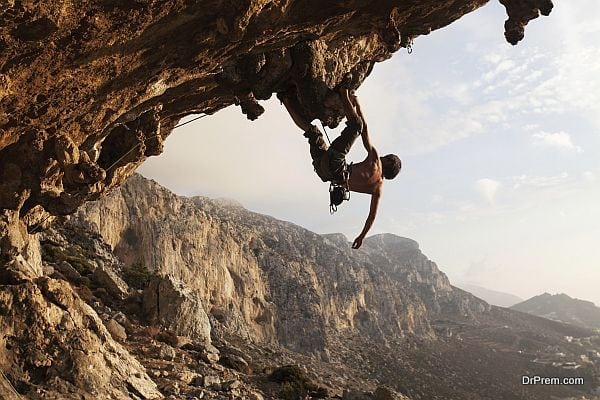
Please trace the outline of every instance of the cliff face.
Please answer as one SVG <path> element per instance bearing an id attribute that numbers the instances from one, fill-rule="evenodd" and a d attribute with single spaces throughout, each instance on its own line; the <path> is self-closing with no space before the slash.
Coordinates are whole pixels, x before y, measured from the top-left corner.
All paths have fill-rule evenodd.
<path id="1" fill-rule="evenodd" d="M 50 215 L 68 215 L 86 201 L 96 199 L 128 178 L 146 157 L 162 153 L 162 144 L 180 118 L 191 113 L 211 113 L 236 103 L 251 120 L 264 111 L 257 101 L 278 92 L 298 99 L 302 112 L 310 119 L 318 118 L 331 127 L 341 120 L 342 110 L 336 90 L 339 86 L 359 87 L 375 63 L 385 60 L 402 47 L 408 47 L 414 38 L 446 25 L 485 4 L 487 0 L 368 1 L 356 0 L 330 2 L 285 0 L 281 1 L 254 0 L 234 1 L 139 0 L 127 2 L 96 0 L 83 3 L 4 0 L 0 9 L 0 206 L 3 225 L 8 225 L 2 244 L 3 255 L 21 252 L 27 239 L 15 225 L 20 220 L 32 230 Z M 507 9 L 506 38 L 513 44 L 522 38 L 524 24 L 541 13 L 548 14 L 553 6 L 550 0 L 501 1 Z"/>
<path id="2" fill-rule="evenodd" d="M 72 217 L 73 222 L 87 227 L 101 235 L 125 264 L 141 263 L 153 271 L 172 276 L 198 293 L 208 313 L 222 321 L 225 329 L 259 343 L 280 344 L 296 351 L 318 354 L 326 350 L 330 336 L 346 331 L 355 332 L 379 341 L 395 340 L 407 334 L 435 337 L 430 321 L 441 313 L 456 315 L 477 315 L 490 309 L 487 304 L 452 287 L 434 263 L 421 253 L 416 242 L 388 234 L 371 237 L 365 241 L 363 251 L 352 250 L 343 235 L 318 235 L 295 225 L 248 211 L 234 203 L 197 197 L 192 199 L 178 197 L 155 183 L 134 175 L 120 190 L 97 202 L 88 204 Z"/>

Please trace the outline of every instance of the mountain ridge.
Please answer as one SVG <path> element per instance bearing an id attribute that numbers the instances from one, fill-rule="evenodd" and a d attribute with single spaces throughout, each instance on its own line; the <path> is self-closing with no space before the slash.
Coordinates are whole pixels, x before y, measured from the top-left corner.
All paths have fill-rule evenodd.
<path id="1" fill-rule="evenodd" d="M 455 285 L 469 292 L 491 304 L 498 306 L 505 307 L 509 307 L 523 301 L 523 299 L 513 294 L 503 292 L 486 288 L 478 285 L 465 282 L 459 282 L 455 284 Z"/>
<path id="2" fill-rule="evenodd" d="M 577 359 L 579 347 L 564 338 L 592 336 L 590 331 L 492 306 L 451 284 L 435 263 L 422 254 L 416 241 L 391 234 L 374 235 L 365 240 L 361 249 L 353 250 L 343 234 L 319 235 L 293 223 L 246 210 L 237 204 L 201 197 L 183 198 L 136 174 L 120 190 L 94 204 L 86 205 L 78 214 L 69 218 L 70 224 L 88 226 L 101 237 L 109 238 L 116 255 L 128 264 L 141 257 L 142 264 L 162 276 L 172 277 L 196 293 L 210 321 L 205 333 L 218 343 L 224 336 L 244 350 L 250 345 L 292 352 L 291 361 L 301 355 L 308 358 L 316 376 L 325 376 L 334 364 L 342 367 L 340 373 L 360 384 L 353 390 L 385 384 L 413 399 L 456 399 L 487 398 L 512 400 L 521 387 L 518 375 L 531 371 L 562 376 L 563 369 L 533 362 L 536 358 L 560 349 L 572 359 Z M 546 400 L 551 392 L 537 387 L 530 396 Z M 453 386 L 435 382 L 441 373 L 452 377 Z M 343 387 L 350 384 L 348 379 L 330 378 Z M 586 367 L 585 372 L 591 384 L 595 380 Z M 401 371 L 404 378 L 400 385 L 396 371 Z M 476 360 L 485 360 L 485 368 Z M 185 320 L 178 325 L 190 326 Z"/>
<path id="3" fill-rule="evenodd" d="M 590 301 L 573 298 L 564 293 L 552 294 L 546 292 L 540 295 L 535 296 L 520 303 L 513 305 L 511 309 L 543 317 L 549 319 L 593 329 L 600 329 L 600 308 Z"/>

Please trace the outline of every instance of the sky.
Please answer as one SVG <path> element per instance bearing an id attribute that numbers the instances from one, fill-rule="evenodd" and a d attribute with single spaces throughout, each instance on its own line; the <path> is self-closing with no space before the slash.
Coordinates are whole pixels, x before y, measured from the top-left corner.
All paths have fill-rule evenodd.
<path id="1" fill-rule="evenodd" d="M 504 8 L 494 1 L 447 27 L 415 39 L 412 55 L 403 49 L 385 62 L 378 64 L 357 93 L 368 124 L 371 137 L 380 154 L 397 153 L 404 165 L 397 179 L 385 182 L 378 217 L 369 234 L 388 232 L 416 240 L 424 254 L 437 263 L 453 283 L 467 282 L 527 298 L 544 292 L 563 293 L 600 304 L 600 94 L 600 4 L 595 0 L 556 1 L 551 16 L 534 19 L 526 28 L 525 39 L 513 48 L 503 38 Z M 267 111 L 255 122 L 247 121 L 236 106 L 176 129 L 167 140 L 163 155 L 148 159 L 138 171 L 181 195 L 232 198 L 242 203 L 246 208 L 292 222 L 319 233 L 343 232 L 351 241 L 360 233 L 369 209 L 369 195 L 353 194 L 334 216 L 329 214 L 328 186 L 313 173 L 307 141 L 274 96 L 263 104 Z M 367 155 L 358 140 L 347 159 L 358 163 Z M 327 130 L 332 139 L 339 130 Z"/>

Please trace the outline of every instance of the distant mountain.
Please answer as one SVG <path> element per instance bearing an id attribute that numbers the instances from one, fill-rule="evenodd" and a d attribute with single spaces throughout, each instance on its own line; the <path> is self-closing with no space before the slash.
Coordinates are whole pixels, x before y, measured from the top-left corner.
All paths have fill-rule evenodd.
<path id="1" fill-rule="evenodd" d="M 515 310 L 543 317 L 549 319 L 593 329 L 600 329 L 600 308 L 590 301 L 575 299 L 565 294 L 558 294 L 552 295 L 548 292 L 512 306 L 511 308 Z"/>
<path id="2" fill-rule="evenodd" d="M 488 289 L 477 285 L 466 283 L 458 283 L 454 285 L 484 300 L 488 303 L 494 305 L 502 307 L 510 307 L 514 305 L 523 301 L 523 299 L 515 295 L 498 291 Z"/>

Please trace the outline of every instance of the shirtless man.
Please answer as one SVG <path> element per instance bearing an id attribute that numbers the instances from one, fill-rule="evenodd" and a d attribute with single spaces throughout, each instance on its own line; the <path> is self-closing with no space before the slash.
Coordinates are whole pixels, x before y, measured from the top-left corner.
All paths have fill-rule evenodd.
<path id="1" fill-rule="evenodd" d="M 352 249 L 357 249 L 362 245 L 362 241 L 373 224 L 377 212 L 382 190 L 383 179 L 394 179 L 401 169 L 401 160 L 393 153 L 380 158 L 370 140 L 366 123 L 356 96 L 347 89 L 341 89 L 340 94 L 346 117 L 346 127 L 339 136 L 328 147 L 323 138 L 321 131 L 298 113 L 294 99 L 290 97 L 280 97 L 297 126 L 302 129 L 310 144 L 310 151 L 316 173 L 325 182 L 344 183 L 344 171 L 349 171 L 348 189 L 355 192 L 370 194 L 371 198 L 369 214 L 361 232 L 352 244 Z M 346 154 L 350 151 L 352 144 L 359 135 L 368 154 L 365 160 L 357 164 L 347 165 L 345 159 Z"/>

